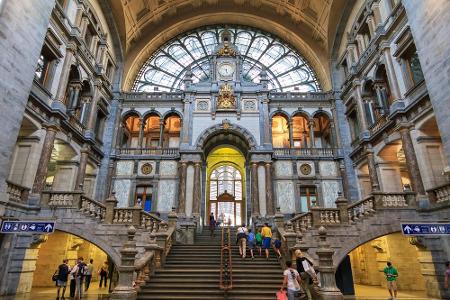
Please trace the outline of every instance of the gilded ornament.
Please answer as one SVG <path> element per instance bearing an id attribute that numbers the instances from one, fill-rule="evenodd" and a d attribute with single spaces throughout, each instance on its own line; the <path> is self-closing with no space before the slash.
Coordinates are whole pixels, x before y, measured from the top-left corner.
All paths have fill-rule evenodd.
<path id="1" fill-rule="evenodd" d="M 220 109 L 232 109 L 236 108 L 236 99 L 234 95 L 233 96 L 233 91 L 231 85 L 227 84 L 222 85 L 219 90 L 219 94 L 217 104 L 217 108 Z"/>
<path id="2" fill-rule="evenodd" d="M 153 166 L 149 163 L 146 163 L 142 165 L 141 170 L 142 174 L 147 175 L 151 174 L 152 170 L 153 170 Z"/>
<path id="3" fill-rule="evenodd" d="M 300 166 L 300 170 L 303 175 L 310 175 L 312 170 L 311 166 L 308 164 L 303 164 Z"/>
<path id="4" fill-rule="evenodd" d="M 232 57 L 236 56 L 236 51 L 227 44 L 229 43 L 225 43 L 223 47 L 220 49 L 219 50 L 217 54 L 219 56 L 232 56 Z"/>

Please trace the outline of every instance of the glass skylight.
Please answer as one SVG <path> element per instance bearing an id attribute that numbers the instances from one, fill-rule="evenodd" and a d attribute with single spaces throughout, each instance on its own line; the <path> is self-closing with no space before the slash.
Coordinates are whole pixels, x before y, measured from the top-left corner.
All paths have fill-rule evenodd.
<path id="1" fill-rule="evenodd" d="M 321 90 L 315 74 L 305 59 L 286 43 L 275 37 L 258 29 L 247 27 L 228 25 L 227 29 L 231 34 L 231 41 L 238 49 L 243 59 L 243 80 L 259 83 L 259 75 L 262 69 L 266 68 L 269 80 L 269 89 L 280 92 L 315 92 Z M 221 32 L 225 29 L 225 25 L 216 25 L 195 30 L 178 36 L 159 49 L 142 67 L 134 83 L 132 90 L 139 92 L 174 92 L 182 90 L 182 80 L 186 72 L 190 68 L 193 74 L 194 83 L 207 80 L 210 76 L 209 60 L 214 50 L 219 44 Z"/>

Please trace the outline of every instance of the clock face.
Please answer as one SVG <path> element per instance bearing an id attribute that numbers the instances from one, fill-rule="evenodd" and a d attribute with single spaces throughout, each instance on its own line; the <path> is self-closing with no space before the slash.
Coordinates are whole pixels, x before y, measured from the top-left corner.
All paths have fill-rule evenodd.
<path id="1" fill-rule="evenodd" d="M 230 63 L 224 63 L 220 65 L 219 64 L 218 71 L 221 76 L 228 77 L 232 76 L 234 73 L 234 66 Z"/>

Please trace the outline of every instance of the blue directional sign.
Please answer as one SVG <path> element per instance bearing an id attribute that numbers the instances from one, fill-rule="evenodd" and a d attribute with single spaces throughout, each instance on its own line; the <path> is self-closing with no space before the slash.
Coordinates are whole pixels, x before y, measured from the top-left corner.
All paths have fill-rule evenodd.
<path id="1" fill-rule="evenodd" d="M 3 221 L 1 225 L 0 232 L 3 233 L 18 233 L 22 232 L 43 233 L 53 233 L 55 229 L 55 222 L 49 221 Z"/>
<path id="2" fill-rule="evenodd" d="M 450 235 L 450 223 L 415 223 L 413 224 L 409 223 L 407 224 L 403 223 L 401 224 L 402 232 L 403 234 L 408 236 L 425 235 Z"/>

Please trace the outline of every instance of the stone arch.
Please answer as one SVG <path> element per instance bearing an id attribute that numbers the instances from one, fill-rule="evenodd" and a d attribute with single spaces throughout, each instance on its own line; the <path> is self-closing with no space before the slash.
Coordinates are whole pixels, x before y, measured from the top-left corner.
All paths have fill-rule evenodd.
<path id="1" fill-rule="evenodd" d="M 257 142 L 253 135 L 246 129 L 236 124 L 230 123 L 225 121 L 221 123 L 210 127 L 206 129 L 200 134 L 195 143 L 196 149 L 200 151 L 204 149 L 206 154 L 215 147 L 209 146 L 209 142 L 215 137 L 220 136 L 224 137 L 224 141 L 231 141 L 232 145 L 234 140 L 230 137 L 233 136 L 237 138 L 234 142 L 234 144 L 239 144 L 238 147 L 244 154 L 247 154 L 249 150 L 256 150 L 257 146 Z"/>
<path id="2" fill-rule="evenodd" d="M 320 116 L 322 114 L 326 115 L 327 118 L 331 121 L 333 121 L 333 116 L 328 111 L 321 109 L 317 109 L 319 110 L 314 111 L 311 117 L 314 118 Z"/>
<path id="3" fill-rule="evenodd" d="M 55 222 L 55 230 L 57 230 L 77 236 L 95 245 L 105 252 L 112 260 L 115 265 L 118 266 L 120 265 L 120 253 L 110 245 L 110 242 L 102 239 L 97 235 L 91 233 L 91 230 L 83 226 L 84 227 L 73 226 L 75 225 L 71 223 Z"/>
<path id="4" fill-rule="evenodd" d="M 122 122 L 126 120 L 126 118 L 127 118 L 133 115 L 137 116 L 140 119 L 142 119 L 142 116 L 140 112 L 134 109 L 132 109 L 125 111 L 121 116 L 121 120 Z"/>
<path id="5" fill-rule="evenodd" d="M 344 243 L 343 243 L 341 248 L 335 252 L 334 257 L 334 265 L 339 267 L 339 265 L 349 253 L 358 247 L 370 241 L 380 237 L 394 233 L 400 232 L 400 228 L 398 223 L 394 223 L 396 224 L 391 224 L 379 227 L 377 227 L 372 230 L 365 231 L 363 235 L 360 235 L 358 240 L 354 243 L 349 242 L 348 240 Z"/>
<path id="6" fill-rule="evenodd" d="M 142 120 L 145 122 L 146 119 L 151 116 L 157 116 L 161 119 L 163 119 L 163 115 L 158 111 L 153 109 L 153 110 L 146 111 L 146 112 L 142 114 Z"/>
<path id="7" fill-rule="evenodd" d="M 297 109 L 297 110 L 293 112 L 290 116 L 291 119 L 296 116 L 302 116 L 308 119 L 308 120 L 312 118 L 311 114 L 306 111 L 302 109 Z"/>
<path id="8" fill-rule="evenodd" d="M 172 115 L 177 115 L 182 121 L 183 119 L 183 114 L 177 110 L 173 109 L 170 110 L 166 112 L 162 115 L 162 119 L 166 119 Z"/>
<path id="9" fill-rule="evenodd" d="M 276 110 L 271 113 L 270 112 L 269 118 L 271 121 L 274 116 L 281 116 L 285 117 L 288 122 L 291 120 L 291 116 L 285 111 L 281 109 L 278 109 Z"/>

